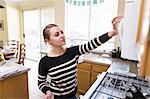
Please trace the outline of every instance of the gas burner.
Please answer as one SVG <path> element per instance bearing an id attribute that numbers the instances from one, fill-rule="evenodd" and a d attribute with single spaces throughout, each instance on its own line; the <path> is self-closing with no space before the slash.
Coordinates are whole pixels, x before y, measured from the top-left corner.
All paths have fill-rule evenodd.
<path id="1" fill-rule="evenodd" d="M 125 82 L 124 81 L 112 79 L 110 83 L 113 85 L 117 86 L 115 87 L 119 86 L 124 85 Z"/>
<path id="2" fill-rule="evenodd" d="M 105 99 L 149 99 L 145 97 L 147 97 L 150 96 L 150 87 L 148 86 L 148 82 L 144 80 L 138 78 L 134 76 L 135 77 L 127 76 L 129 75 L 116 74 L 106 73 L 106 74 L 103 79 L 95 90 L 93 94 L 90 99 L 103 99 L 102 97 L 106 97 L 108 98 L 103 98 Z"/>

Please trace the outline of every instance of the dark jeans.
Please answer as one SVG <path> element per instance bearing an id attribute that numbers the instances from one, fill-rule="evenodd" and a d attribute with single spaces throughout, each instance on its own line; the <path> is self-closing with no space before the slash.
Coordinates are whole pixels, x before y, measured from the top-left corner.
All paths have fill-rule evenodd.
<path id="1" fill-rule="evenodd" d="M 54 96 L 54 99 L 77 99 L 77 97 L 78 96 L 74 95 L 71 97 L 64 97 Z"/>

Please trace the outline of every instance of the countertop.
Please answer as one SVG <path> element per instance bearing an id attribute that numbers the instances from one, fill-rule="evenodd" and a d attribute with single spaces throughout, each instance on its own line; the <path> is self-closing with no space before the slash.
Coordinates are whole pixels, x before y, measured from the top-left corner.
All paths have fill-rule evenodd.
<path id="1" fill-rule="evenodd" d="M 11 60 L 6 60 L 8 61 L 4 61 L 1 65 L 0 63 L 0 80 L 4 80 L 4 79 L 18 75 L 28 71 L 29 70 L 31 69 L 22 65 L 18 64 Z"/>
<path id="2" fill-rule="evenodd" d="M 95 54 L 91 53 L 86 53 L 88 54 L 85 54 L 81 56 L 80 57 L 80 62 L 88 62 L 98 64 L 103 64 L 110 65 L 115 62 L 115 63 L 118 62 L 124 62 L 124 63 L 127 61 L 117 58 L 111 58 L 110 56 L 104 55 Z"/>
<path id="3" fill-rule="evenodd" d="M 109 69 L 107 70 L 110 71 L 120 71 L 121 73 L 121 70 L 125 72 L 128 72 L 126 71 L 134 73 L 137 75 L 138 75 L 138 69 L 135 62 L 129 60 L 125 60 L 120 58 L 111 58 L 111 57 L 106 55 L 104 56 L 99 55 L 99 54 L 88 53 L 83 55 L 79 58 L 79 63 L 83 62 L 87 62 L 95 64 L 99 64 L 106 65 L 106 66 L 110 65 Z"/>

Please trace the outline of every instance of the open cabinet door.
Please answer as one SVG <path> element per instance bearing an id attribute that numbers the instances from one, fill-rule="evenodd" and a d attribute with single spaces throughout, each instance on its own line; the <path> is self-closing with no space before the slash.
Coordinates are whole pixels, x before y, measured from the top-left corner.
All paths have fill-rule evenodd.
<path id="1" fill-rule="evenodd" d="M 121 39 L 121 58 L 131 60 L 137 61 L 138 59 L 137 60 L 136 44 L 136 36 L 138 25 L 139 18 L 140 8 L 140 0 L 126 0 L 125 3 L 125 7 L 124 16 L 122 24 L 122 31 L 120 41 Z"/>
<path id="2" fill-rule="evenodd" d="M 141 58 L 141 67 L 140 67 L 140 74 L 141 76 L 150 76 L 150 32 L 149 33 L 145 41 L 145 44 L 144 44 L 144 52 Z M 149 30 L 150 31 L 150 30 Z"/>
<path id="3" fill-rule="evenodd" d="M 139 49 L 141 49 L 138 53 L 138 55 L 139 59 L 138 59 L 140 63 L 140 76 L 150 76 L 150 28 L 149 24 L 150 26 L 149 20 L 150 14 L 149 9 L 150 1 L 148 0 L 141 0 L 140 16 L 138 29 L 137 37 L 136 41 L 138 46 L 140 46 Z"/>

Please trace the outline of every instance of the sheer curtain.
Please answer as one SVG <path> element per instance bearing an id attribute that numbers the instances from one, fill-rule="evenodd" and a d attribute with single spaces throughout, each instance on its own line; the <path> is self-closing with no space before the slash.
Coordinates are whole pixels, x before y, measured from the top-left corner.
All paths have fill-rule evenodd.
<path id="1" fill-rule="evenodd" d="M 95 3 L 94 4 L 94 0 L 89 0 L 85 2 L 84 0 L 80 0 L 76 1 L 77 3 L 73 0 L 71 4 L 69 1 L 65 3 L 65 31 L 67 35 L 67 42 L 68 40 L 67 46 L 70 46 L 79 44 L 84 43 L 93 38 L 97 36 L 99 36 L 111 30 L 112 28 L 111 21 L 113 17 L 117 16 L 118 2 L 118 0 L 99 0 L 104 2 L 99 2 L 96 0 L 97 2 Z M 104 49 L 111 50 L 114 48 L 114 38 L 112 38 L 108 43 L 103 45 L 99 48 L 102 50 Z M 83 6 L 83 1 L 86 3 Z M 79 6 L 79 1 L 82 4 L 80 5 Z"/>

